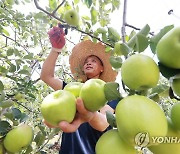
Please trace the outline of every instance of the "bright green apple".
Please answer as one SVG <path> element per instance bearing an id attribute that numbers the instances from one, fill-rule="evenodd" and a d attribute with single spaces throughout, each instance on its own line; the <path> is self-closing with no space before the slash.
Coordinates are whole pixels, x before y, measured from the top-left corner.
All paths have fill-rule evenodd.
<path id="1" fill-rule="evenodd" d="M 180 43 L 179 39 L 180 35 L 180 27 L 175 27 L 172 29 L 163 36 L 158 43 L 156 49 L 156 53 L 158 58 L 160 62 L 166 66 L 171 68 L 180 69 Z"/>
<path id="2" fill-rule="evenodd" d="M 90 79 L 86 81 L 83 85 L 80 92 L 80 99 L 81 97 L 84 103 L 85 108 L 90 111 L 95 112 L 93 111 L 97 111 L 103 107 L 107 102 L 106 98 L 105 97 L 104 88 L 105 82 L 103 80 L 99 79 Z"/>
<path id="3" fill-rule="evenodd" d="M 157 145 L 154 145 L 149 147 L 149 150 L 155 154 L 179 154 L 180 152 L 180 143 L 175 143 L 177 138 L 177 142 L 179 138 L 180 140 L 180 132 L 176 130 L 172 124 L 171 120 L 168 118 L 167 117 L 168 125 L 168 131 L 166 137 L 167 137 L 167 141 L 165 137 L 164 140 L 160 139 L 159 141 L 158 139 L 156 140 L 161 142 Z"/>
<path id="4" fill-rule="evenodd" d="M 65 12 L 64 19 L 67 24 L 74 26 L 78 26 L 79 24 L 79 15 L 76 10 L 72 9 L 73 10 L 69 10 Z"/>
<path id="5" fill-rule="evenodd" d="M 178 79 L 173 79 L 172 84 L 172 86 L 171 86 L 174 93 L 178 96 L 180 96 L 180 78 L 176 78 Z"/>
<path id="6" fill-rule="evenodd" d="M 29 125 L 25 124 L 22 124 L 9 131 L 5 137 L 3 142 L 4 144 L 5 149 L 10 152 L 14 153 L 19 152 L 23 149 L 30 145 L 33 139 L 33 130 Z"/>
<path id="7" fill-rule="evenodd" d="M 111 130 L 110 130 L 106 132 L 101 136 L 96 144 L 96 147 L 95 148 L 96 154 L 136 154 L 136 151 L 134 147 L 130 145 L 129 145 L 125 142 L 123 141 L 119 135 L 117 130 L 113 129 Z"/>
<path id="8" fill-rule="evenodd" d="M 134 54 L 126 59 L 123 63 L 121 69 L 121 73 L 122 79 L 124 83 L 128 87 L 132 90 L 145 90 L 156 86 L 159 80 L 160 74 L 159 68 L 158 67 L 154 60 L 150 57 L 146 55 L 140 54 Z"/>
<path id="9" fill-rule="evenodd" d="M 180 102 L 174 104 L 173 105 L 170 111 L 170 117 L 175 128 L 178 128 L 176 129 L 180 130 Z"/>
<path id="10" fill-rule="evenodd" d="M 76 111 L 76 99 L 74 95 L 70 92 L 65 90 L 58 90 L 56 91 L 51 93 L 45 97 L 41 104 L 41 105 L 40 109 L 43 117 L 48 123 L 54 126 L 57 126 L 60 121 L 65 121 L 69 122 L 69 123 L 73 121 Z"/>
<path id="11" fill-rule="evenodd" d="M 140 95 L 132 95 L 124 98 L 119 102 L 116 108 L 115 114 L 118 131 L 120 136 L 131 145 L 136 145 L 135 138 L 139 133 L 146 134 L 148 135 L 149 139 L 149 144 L 147 145 L 151 145 L 152 143 L 151 137 L 160 136 L 162 137 L 166 135 L 168 126 L 167 127 L 167 122 L 166 117 L 164 112 L 157 103 L 147 97 Z"/>
<path id="12" fill-rule="evenodd" d="M 78 82 L 71 82 L 67 84 L 64 88 L 64 90 L 66 90 L 72 93 L 72 95 L 73 93 L 76 98 L 80 96 L 79 95 L 81 88 L 83 84 L 84 83 Z"/>
<path id="13" fill-rule="evenodd" d="M 0 154 L 4 154 L 4 149 L 3 142 L 0 142 Z"/>

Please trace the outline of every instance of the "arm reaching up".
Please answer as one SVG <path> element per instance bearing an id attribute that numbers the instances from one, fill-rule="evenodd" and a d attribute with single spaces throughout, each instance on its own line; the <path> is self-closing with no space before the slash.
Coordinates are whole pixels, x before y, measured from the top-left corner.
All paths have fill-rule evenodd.
<path id="1" fill-rule="evenodd" d="M 52 47 L 50 54 L 49 54 L 44 63 L 42 69 L 40 77 L 41 79 L 42 80 L 55 90 L 62 89 L 63 83 L 61 80 L 56 77 L 55 77 L 54 73 L 55 69 L 55 66 L 58 56 L 65 44 L 65 40 L 64 36 L 65 36 L 63 29 L 58 26 L 59 27 L 53 27 L 48 33 L 49 37 Z"/>

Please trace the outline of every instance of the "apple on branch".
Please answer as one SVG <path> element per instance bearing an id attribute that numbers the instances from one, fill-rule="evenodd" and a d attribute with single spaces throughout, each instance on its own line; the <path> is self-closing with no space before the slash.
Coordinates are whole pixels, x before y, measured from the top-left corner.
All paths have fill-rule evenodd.
<path id="1" fill-rule="evenodd" d="M 132 90 L 146 90 L 148 89 L 156 86 L 159 80 L 160 74 L 159 68 L 158 67 L 154 60 L 150 57 L 146 55 L 140 54 L 134 54 L 126 59 L 123 63 L 121 69 L 121 73 L 122 79 L 125 85 Z"/>
<path id="2" fill-rule="evenodd" d="M 19 152 L 30 145 L 33 139 L 33 130 L 29 125 L 25 124 L 22 124 L 9 131 L 5 137 L 3 142 L 4 144 L 5 149 L 10 152 L 14 153 Z"/>
<path id="3" fill-rule="evenodd" d="M 72 9 L 73 10 L 69 10 L 65 12 L 64 19 L 67 24 L 74 26 L 78 26 L 79 24 L 79 15 L 76 10 Z"/>
<path id="4" fill-rule="evenodd" d="M 176 27 L 172 29 L 163 36 L 158 43 L 156 49 L 156 53 L 158 58 L 161 63 L 170 68 L 179 69 L 180 69 L 180 40 L 179 42 L 180 34 L 180 27 Z"/>

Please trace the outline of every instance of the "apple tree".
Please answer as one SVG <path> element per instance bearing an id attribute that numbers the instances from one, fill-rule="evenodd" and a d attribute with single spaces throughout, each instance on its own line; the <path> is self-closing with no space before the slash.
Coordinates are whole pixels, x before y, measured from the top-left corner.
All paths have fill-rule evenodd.
<path id="1" fill-rule="evenodd" d="M 106 52 L 113 51 L 110 60 L 112 67 L 118 71 L 118 77 L 117 82 L 110 82 L 105 84 L 105 94 L 107 100 L 119 99 L 123 101 L 124 98 L 133 95 L 140 95 L 157 103 L 163 110 L 166 117 L 170 117 L 171 108 L 180 98 L 180 88 L 179 84 L 180 76 L 179 58 L 180 54 L 177 45 L 178 36 L 180 31 L 179 29 L 174 33 L 169 34 L 175 27 L 172 25 L 166 25 L 157 33 L 151 32 L 150 25 L 146 24 L 142 27 L 138 28 L 126 22 L 127 0 L 123 1 L 122 22 L 122 27 L 115 29 L 111 23 L 110 15 L 122 5 L 119 0 L 62 0 L 63 1 L 53 0 L 45 1 L 46 5 L 44 8 L 43 1 L 31 0 L 1 0 L 0 5 L 0 86 L 0 153 L 10 153 L 3 147 L 3 142 L 8 133 L 22 123 L 27 124 L 32 127 L 34 134 L 32 141 L 26 148 L 18 152 L 21 153 L 57 153 L 60 148 L 61 132 L 59 129 L 50 129 L 43 123 L 43 119 L 40 110 L 40 105 L 45 97 L 53 91 L 50 87 L 40 80 L 40 73 L 43 62 L 49 53 L 51 47 L 49 42 L 47 33 L 50 28 L 60 23 L 65 30 L 66 36 L 66 45 L 56 64 L 56 75 L 68 83 L 74 80 L 70 73 L 69 66 L 66 61 L 71 52 L 72 47 L 77 43 L 83 40 L 90 39 L 94 42 L 100 41 L 106 45 Z M 131 56 L 140 54 L 150 55 L 150 63 L 146 60 L 141 59 L 136 58 L 128 65 L 127 61 Z M 107 120 L 115 129 L 117 126 L 115 116 L 107 112 Z M 18 6 L 24 7 L 27 5 L 33 5 L 36 10 L 24 13 Z M 103 151 L 101 143 L 105 144 L 105 140 L 111 139 L 108 134 L 98 144 L 98 150 Z M 170 59 L 170 64 L 177 62 L 178 67 L 171 67 L 165 64 L 166 59 Z M 131 119 L 128 115 L 124 115 L 123 123 L 126 124 L 127 120 L 139 120 L 137 119 Z M 123 150 L 124 143 L 117 138 L 114 139 L 116 143 L 120 142 Z M 172 50 L 176 53 L 169 58 L 170 52 L 165 49 Z M 147 71 L 146 65 L 153 71 Z M 136 79 L 132 78 L 132 74 L 136 74 Z M 88 14 L 81 14 L 85 9 Z M 117 132 L 113 131 L 111 133 L 116 136 Z M 146 110 L 146 112 L 153 112 L 153 110 Z M 131 31 L 127 31 L 127 27 L 131 29 Z M 171 128 L 168 124 L 166 128 Z M 174 129 L 179 134 L 178 129 Z M 169 35 L 164 38 L 167 33 Z M 157 48 L 159 54 L 157 56 Z M 16 138 L 20 137 L 17 134 Z"/>

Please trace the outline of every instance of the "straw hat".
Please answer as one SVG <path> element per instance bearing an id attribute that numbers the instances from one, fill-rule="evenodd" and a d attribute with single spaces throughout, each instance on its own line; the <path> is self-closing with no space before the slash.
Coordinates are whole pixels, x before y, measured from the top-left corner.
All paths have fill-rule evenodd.
<path id="1" fill-rule="evenodd" d="M 78 43 L 72 50 L 72 53 L 69 58 L 70 68 L 71 71 L 75 79 L 79 79 L 85 82 L 87 78 L 86 77 L 82 70 L 85 59 L 91 55 L 94 55 L 98 57 L 102 62 L 104 67 L 104 71 L 101 73 L 100 78 L 106 82 L 108 82 L 115 81 L 117 74 L 118 73 L 114 70 L 113 70 L 111 65 L 109 61 L 110 56 L 110 52 L 106 53 L 105 50 L 105 44 L 104 46 L 101 42 L 97 43 L 93 43 L 92 41 L 88 40 Z"/>

